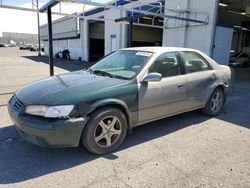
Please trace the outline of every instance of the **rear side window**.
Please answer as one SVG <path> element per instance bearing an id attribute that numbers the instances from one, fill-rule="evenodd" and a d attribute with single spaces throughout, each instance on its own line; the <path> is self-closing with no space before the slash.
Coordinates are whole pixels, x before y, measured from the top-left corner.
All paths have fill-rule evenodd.
<path id="1" fill-rule="evenodd" d="M 180 75 L 182 74 L 181 63 L 180 61 L 178 52 L 170 52 L 163 54 L 159 56 L 149 70 L 149 73 L 152 72 L 160 73 L 164 79 L 165 76 L 166 77 L 168 77 Z"/>
<path id="2" fill-rule="evenodd" d="M 187 70 L 188 73 L 191 73 L 205 71 L 210 70 L 210 68 L 208 62 L 199 54 L 195 52 L 182 52 L 185 63 Z"/>

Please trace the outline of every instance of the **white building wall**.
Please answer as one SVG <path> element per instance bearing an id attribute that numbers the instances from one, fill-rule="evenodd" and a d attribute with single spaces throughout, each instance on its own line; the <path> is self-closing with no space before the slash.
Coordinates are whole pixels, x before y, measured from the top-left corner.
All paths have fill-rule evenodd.
<path id="1" fill-rule="evenodd" d="M 48 41 L 44 41 L 44 54 L 45 56 L 49 56 L 49 50 L 48 45 Z"/>
<path id="2" fill-rule="evenodd" d="M 120 42 L 123 40 L 125 40 L 125 32 L 122 32 L 122 28 L 123 30 L 126 28 L 121 26 L 122 24 L 106 21 L 105 24 L 104 30 L 105 36 L 105 55 L 106 55 L 117 49 L 125 47 L 125 43 Z M 122 11 L 118 10 L 111 9 L 107 11 L 105 11 L 105 19 L 115 19 L 120 18 L 125 16 L 125 15 Z"/>
<path id="3" fill-rule="evenodd" d="M 57 52 L 62 50 L 64 46 L 67 48 L 67 40 L 53 40 L 53 57 L 55 57 L 55 55 Z M 44 41 L 44 54 L 47 56 L 49 56 L 49 43 L 48 41 Z"/>
<path id="4" fill-rule="evenodd" d="M 62 40 L 58 40 L 58 50 L 61 51 L 64 49 L 67 49 L 68 47 L 68 40 L 66 39 Z M 56 52 L 55 51 L 55 53 L 56 53 Z"/>
<path id="5" fill-rule="evenodd" d="M 89 25 L 87 20 L 80 20 L 80 40 L 81 48 L 82 60 L 88 62 L 89 60 Z"/>
<path id="6" fill-rule="evenodd" d="M 78 60 L 80 56 L 81 58 L 82 56 L 82 49 L 80 41 L 80 39 L 66 39 L 62 40 L 53 40 L 53 57 L 55 57 L 55 54 L 60 51 L 63 51 L 65 49 L 69 49 L 71 58 L 72 59 Z M 48 42 L 49 41 L 44 41 L 44 53 L 47 57 L 49 55 Z"/>
<path id="7" fill-rule="evenodd" d="M 54 56 L 52 57 L 55 57 L 55 55 L 59 50 L 60 52 L 59 42 L 60 41 L 56 40 L 54 41 L 53 42 L 53 52 Z"/>
<path id="8" fill-rule="evenodd" d="M 204 12 L 209 13 L 209 21 L 208 25 L 197 26 L 189 27 L 184 27 L 168 29 L 164 29 L 163 34 L 163 46 L 170 46 L 185 47 L 197 49 L 202 51 L 207 54 L 211 56 L 212 50 L 214 33 L 215 25 L 217 17 L 218 0 L 208 0 L 210 1 L 204 0 L 166 0 L 166 4 L 170 7 L 173 8 L 188 9 L 199 12 Z M 168 24 L 173 24 L 174 20 L 170 20 Z"/>
<path id="9" fill-rule="evenodd" d="M 74 59 L 78 60 L 80 56 L 82 59 L 82 49 L 80 39 L 69 39 L 68 42 L 68 48 L 70 52 L 70 55 L 71 59 Z"/>

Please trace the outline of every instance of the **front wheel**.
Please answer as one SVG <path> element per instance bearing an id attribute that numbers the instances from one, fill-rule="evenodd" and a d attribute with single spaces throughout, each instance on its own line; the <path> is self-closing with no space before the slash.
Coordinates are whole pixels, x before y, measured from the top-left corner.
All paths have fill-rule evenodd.
<path id="1" fill-rule="evenodd" d="M 91 152 L 97 154 L 104 154 L 113 151 L 118 148 L 123 141 L 126 135 L 127 129 L 127 120 L 123 112 L 120 110 L 116 108 L 102 108 L 92 113 L 88 122 L 85 128 L 84 128 L 81 140 L 84 146 Z"/>
<path id="2" fill-rule="evenodd" d="M 221 113 L 223 105 L 224 105 L 225 97 L 223 90 L 219 88 L 217 88 L 212 94 L 207 102 L 205 107 L 202 110 L 202 111 L 205 115 L 212 116 L 216 116 Z"/>

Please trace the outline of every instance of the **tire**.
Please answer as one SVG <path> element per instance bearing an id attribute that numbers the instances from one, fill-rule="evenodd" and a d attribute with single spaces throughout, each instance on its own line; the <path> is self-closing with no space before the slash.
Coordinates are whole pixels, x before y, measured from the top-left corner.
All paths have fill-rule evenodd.
<path id="1" fill-rule="evenodd" d="M 127 129 L 127 120 L 123 112 L 120 110 L 116 108 L 110 107 L 106 107 L 97 110 L 92 113 L 88 122 L 82 133 L 81 141 L 82 143 L 89 152 L 96 154 L 105 154 L 113 151 L 118 148 L 123 141 L 126 135 Z"/>
<path id="2" fill-rule="evenodd" d="M 213 117 L 219 115 L 221 113 L 225 100 L 225 96 L 223 90 L 220 88 L 216 88 L 210 97 L 205 106 L 202 110 L 202 111 L 205 115 Z"/>

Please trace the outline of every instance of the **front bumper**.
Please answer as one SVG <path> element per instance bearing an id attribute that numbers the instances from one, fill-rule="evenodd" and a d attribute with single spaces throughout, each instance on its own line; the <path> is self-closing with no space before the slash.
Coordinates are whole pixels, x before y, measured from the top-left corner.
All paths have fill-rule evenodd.
<path id="1" fill-rule="evenodd" d="M 11 108 L 10 104 L 8 104 L 8 109 L 11 119 L 21 136 L 27 141 L 36 145 L 47 147 L 77 147 L 79 144 L 80 138 L 84 127 L 88 119 L 87 117 L 80 118 L 66 119 L 60 119 L 52 120 L 44 118 L 39 118 L 23 114 L 20 114 Z"/>

